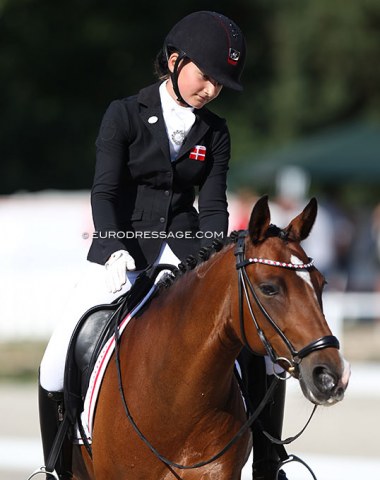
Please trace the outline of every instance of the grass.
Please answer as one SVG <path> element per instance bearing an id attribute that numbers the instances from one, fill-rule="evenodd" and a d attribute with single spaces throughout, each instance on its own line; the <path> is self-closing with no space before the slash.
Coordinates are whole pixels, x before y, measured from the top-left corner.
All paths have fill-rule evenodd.
<path id="1" fill-rule="evenodd" d="M 38 376 L 38 370 L 46 344 L 46 342 L 25 342 L 14 342 L 0 343 L 0 381 L 33 382 L 35 382 Z"/>

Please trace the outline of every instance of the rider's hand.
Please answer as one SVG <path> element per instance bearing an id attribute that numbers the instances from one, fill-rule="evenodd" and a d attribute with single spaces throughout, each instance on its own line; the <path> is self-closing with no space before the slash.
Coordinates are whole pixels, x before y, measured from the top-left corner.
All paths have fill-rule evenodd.
<path id="1" fill-rule="evenodd" d="M 113 253 L 108 260 L 105 265 L 106 270 L 105 275 L 106 284 L 109 292 L 115 293 L 121 290 L 122 286 L 126 283 L 126 271 L 129 270 L 131 271 L 136 269 L 134 260 L 129 253 L 125 250 L 120 250 Z"/>

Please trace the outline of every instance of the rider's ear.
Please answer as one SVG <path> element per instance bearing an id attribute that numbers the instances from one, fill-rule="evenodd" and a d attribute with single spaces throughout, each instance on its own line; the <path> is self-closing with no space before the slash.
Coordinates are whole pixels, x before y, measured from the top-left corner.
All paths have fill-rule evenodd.
<path id="1" fill-rule="evenodd" d="M 308 237 L 316 219 L 318 207 L 316 198 L 313 197 L 308 204 L 300 214 L 292 220 L 286 229 L 289 233 L 289 237 L 297 241 L 302 241 Z"/>
<path id="2" fill-rule="evenodd" d="M 253 208 L 250 218 L 248 230 L 249 230 L 249 235 L 252 243 L 256 243 L 265 238 L 265 234 L 270 224 L 270 212 L 268 204 L 268 196 L 264 194 L 257 202 Z"/>

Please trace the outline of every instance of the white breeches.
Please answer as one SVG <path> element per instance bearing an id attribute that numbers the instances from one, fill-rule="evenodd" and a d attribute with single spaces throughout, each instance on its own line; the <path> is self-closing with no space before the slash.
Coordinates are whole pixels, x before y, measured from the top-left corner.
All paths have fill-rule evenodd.
<path id="1" fill-rule="evenodd" d="M 110 303 L 118 297 L 129 290 L 141 271 L 135 271 L 127 272 L 127 283 L 123 285 L 122 290 L 114 294 L 107 291 L 105 280 L 105 266 L 94 263 L 86 262 L 83 273 L 79 281 L 74 288 L 73 293 L 67 305 L 65 305 L 58 325 L 54 331 L 45 351 L 40 367 L 40 383 L 43 388 L 50 391 L 63 391 L 64 370 L 67 351 L 72 334 L 81 316 L 90 308 L 96 305 Z M 174 265 L 178 265 L 180 261 L 166 243 L 164 243 L 155 264 L 160 264 L 165 263 Z"/>

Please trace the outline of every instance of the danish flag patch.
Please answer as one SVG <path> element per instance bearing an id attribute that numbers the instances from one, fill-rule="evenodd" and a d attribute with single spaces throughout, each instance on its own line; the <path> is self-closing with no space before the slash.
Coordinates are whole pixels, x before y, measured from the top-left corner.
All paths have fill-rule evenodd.
<path id="1" fill-rule="evenodd" d="M 206 155 L 206 148 L 205 146 L 197 145 L 191 150 L 189 157 L 191 159 L 201 161 L 205 161 Z"/>

